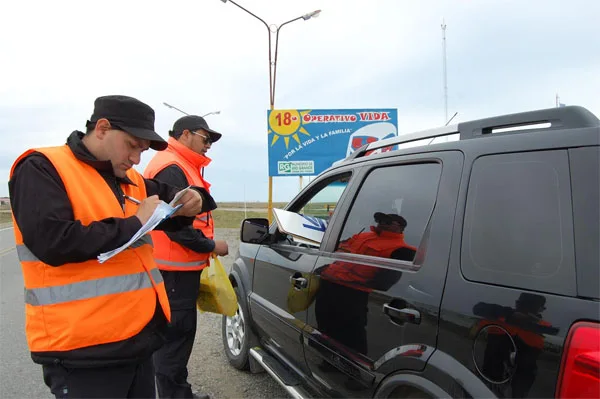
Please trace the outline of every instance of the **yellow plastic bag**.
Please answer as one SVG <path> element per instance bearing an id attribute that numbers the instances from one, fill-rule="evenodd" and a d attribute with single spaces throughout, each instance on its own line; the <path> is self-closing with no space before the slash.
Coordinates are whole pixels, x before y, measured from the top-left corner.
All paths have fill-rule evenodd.
<path id="1" fill-rule="evenodd" d="M 295 313 L 306 310 L 312 303 L 318 290 L 320 278 L 310 273 L 303 273 L 302 277 L 309 279 L 307 288 L 299 289 L 295 288 L 293 283 L 290 283 L 290 287 L 288 291 L 287 302 L 287 308 L 290 313 Z"/>
<path id="2" fill-rule="evenodd" d="M 220 314 L 228 316 L 234 316 L 238 308 L 237 298 L 227 274 L 219 259 L 213 254 L 210 266 L 202 271 L 200 282 L 200 291 L 196 303 L 198 310 L 202 312 L 208 312 Z"/>

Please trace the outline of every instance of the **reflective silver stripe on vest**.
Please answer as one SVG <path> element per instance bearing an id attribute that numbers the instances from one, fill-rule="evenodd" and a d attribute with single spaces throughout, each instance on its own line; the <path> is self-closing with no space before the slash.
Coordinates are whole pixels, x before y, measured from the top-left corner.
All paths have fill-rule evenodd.
<path id="1" fill-rule="evenodd" d="M 180 262 L 168 261 L 160 259 L 155 259 L 156 263 L 160 265 L 170 266 L 185 267 L 191 267 L 189 268 L 200 266 L 206 264 L 205 260 L 200 261 L 188 262 Z"/>
<path id="2" fill-rule="evenodd" d="M 29 249 L 29 248 L 22 244 L 16 246 L 17 254 L 20 261 L 21 262 L 30 262 L 39 261 L 39 260 Z"/>
<path id="3" fill-rule="evenodd" d="M 195 219 L 199 221 L 204 221 L 205 223 L 208 219 L 208 216 L 206 215 L 204 216 L 196 216 Z"/>
<path id="4" fill-rule="evenodd" d="M 146 271 L 128 275 L 110 277 L 74 283 L 65 285 L 32 289 L 25 289 L 25 303 L 33 306 L 48 305 L 56 304 L 97 297 L 111 294 L 128 292 L 152 287 L 150 279 Z M 163 281 L 162 277 L 158 269 L 152 269 L 151 274 L 157 285 Z"/>
<path id="5" fill-rule="evenodd" d="M 150 234 L 146 234 L 140 238 L 128 247 L 131 248 L 137 248 L 142 246 L 143 245 L 148 244 L 152 246 L 153 246 L 153 242 L 151 237 Z"/>
<path id="6" fill-rule="evenodd" d="M 22 244 L 16 246 L 17 254 L 20 262 L 31 262 L 40 261 L 29 249 L 28 247 Z M 129 248 L 137 248 L 143 245 L 148 244 L 153 246 L 153 242 L 151 237 L 148 233 L 132 244 Z"/>
<path id="7" fill-rule="evenodd" d="M 150 273 L 155 283 L 158 284 L 162 283 L 163 281 L 162 275 L 159 269 L 157 268 L 155 268 L 150 271 Z"/>

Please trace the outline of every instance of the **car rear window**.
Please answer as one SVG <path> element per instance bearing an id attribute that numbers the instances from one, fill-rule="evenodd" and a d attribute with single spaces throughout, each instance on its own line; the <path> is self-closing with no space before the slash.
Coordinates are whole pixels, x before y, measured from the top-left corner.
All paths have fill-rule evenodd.
<path id="1" fill-rule="evenodd" d="M 470 280 L 566 295 L 576 295 L 576 281 L 571 191 L 568 154 L 566 150 L 558 150 L 484 156 L 474 161 L 468 192 L 462 242 L 461 265 L 464 276 Z"/>

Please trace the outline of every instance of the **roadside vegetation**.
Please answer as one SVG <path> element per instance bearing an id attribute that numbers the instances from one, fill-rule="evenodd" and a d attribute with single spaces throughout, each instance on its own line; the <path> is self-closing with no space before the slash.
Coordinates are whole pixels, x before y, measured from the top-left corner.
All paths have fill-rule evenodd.
<path id="1" fill-rule="evenodd" d="M 212 212 L 215 223 L 215 227 L 220 228 L 240 228 L 241 223 L 245 216 L 249 218 L 267 218 L 267 212 L 262 210 L 267 208 L 267 202 L 259 202 L 247 203 L 247 212 L 243 212 L 244 202 L 229 202 L 227 203 L 219 203 L 219 208 L 235 208 L 240 210 L 236 211 L 222 210 L 218 209 Z M 6 205 L 0 205 L 0 225 L 10 224 L 12 222 L 10 210 L 10 206 Z M 287 203 L 273 203 L 273 207 L 284 207 Z M 260 209 L 260 211 L 255 211 L 252 209 Z"/>

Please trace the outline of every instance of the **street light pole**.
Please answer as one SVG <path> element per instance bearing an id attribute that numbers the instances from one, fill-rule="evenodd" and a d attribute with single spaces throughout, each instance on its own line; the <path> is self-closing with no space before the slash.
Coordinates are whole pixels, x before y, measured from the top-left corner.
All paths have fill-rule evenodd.
<path id="1" fill-rule="evenodd" d="M 219 115 L 221 111 L 219 110 L 215 111 L 212 111 L 203 115 L 201 115 L 201 117 L 205 117 L 209 115 Z"/>
<path id="2" fill-rule="evenodd" d="M 220 0 L 224 3 L 227 3 L 228 1 L 244 11 L 260 21 L 267 29 L 268 33 L 268 47 L 269 55 L 268 53 L 269 65 L 269 83 L 270 87 L 269 89 L 270 101 L 269 99 L 271 110 L 272 110 L 274 106 L 273 90 L 272 81 L 272 63 L 271 58 L 272 50 L 271 29 L 267 23 L 262 19 L 253 13 L 242 6 L 238 4 L 232 0 Z"/>
<path id="3" fill-rule="evenodd" d="M 238 4 L 232 0 L 220 0 L 224 3 L 230 2 L 236 6 L 260 21 L 267 29 L 268 33 L 268 43 L 269 77 L 269 92 L 270 110 L 273 111 L 275 103 L 275 92 L 276 72 L 278 48 L 278 43 L 279 33 L 282 27 L 288 24 L 301 19 L 306 20 L 316 17 L 320 14 L 321 10 L 316 10 L 285 22 L 279 25 L 270 25 L 255 14 Z M 270 224 L 272 218 L 272 198 L 273 180 L 272 176 L 269 176 L 268 211 L 268 219 Z M 272 34 L 275 33 L 275 47 L 274 56 L 273 58 L 272 43 Z"/>
<path id="4" fill-rule="evenodd" d="M 285 22 L 278 26 L 274 24 L 270 25 L 261 18 L 247 9 L 232 0 L 220 0 L 224 3 L 230 2 L 231 3 L 260 21 L 267 29 L 268 33 L 268 47 L 269 55 L 268 53 L 269 69 L 269 85 L 270 109 L 273 110 L 275 102 L 275 92 L 276 70 L 277 62 L 278 42 L 279 32 L 282 27 L 290 23 L 301 19 L 306 20 L 317 17 L 320 14 L 321 10 L 316 10 Z M 272 43 L 272 34 L 275 33 L 275 47 L 274 56 L 273 58 Z"/>
<path id="5" fill-rule="evenodd" d="M 316 10 L 312 12 L 290 20 L 285 22 L 278 26 L 276 30 L 275 49 L 273 69 L 273 76 L 272 93 L 271 97 L 272 99 L 271 110 L 273 110 L 274 103 L 275 99 L 276 75 L 277 62 L 278 50 L 278 43 L 279 33 L 282 27 L 292 22 L 302 19 L 306 21 L 307 20 L 318 17 L 322 10 Z"/>
<path id="6" fill-rule="evenodd" d="M 169 108 L 174 109 L 186 115 L 190 115 L 184 111 L 165 102 L 163 102 L 164 105 Z"/>
<path id="7" fill-rule="evenodd" d="M 180 109 L 165 102 L 162 103 L 169 108 L 174 109 L 186 115 L 190 115 L 190 114 Z M 214 114 L 215 115 L 221 114 L 219 113 L 222 111 L 218 110 L 216 111 L 212 111 L 206 114 L 200 116 L 203 117 Z"/>

